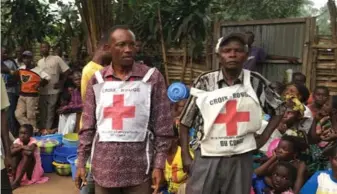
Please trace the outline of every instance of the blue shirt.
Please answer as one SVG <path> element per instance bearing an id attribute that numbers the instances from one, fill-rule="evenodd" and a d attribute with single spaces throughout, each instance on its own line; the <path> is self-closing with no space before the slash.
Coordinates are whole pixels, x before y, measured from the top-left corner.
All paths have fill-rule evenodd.
<path id="1" fill-rule="evenodd" d="M 337 180 L 333 177 L 333 173 L 331 169 L 328 170 L 316 172 L 305 184 L 302 188 L 300 192 L 300 194 L 336 194 L 337 192 Z"/>

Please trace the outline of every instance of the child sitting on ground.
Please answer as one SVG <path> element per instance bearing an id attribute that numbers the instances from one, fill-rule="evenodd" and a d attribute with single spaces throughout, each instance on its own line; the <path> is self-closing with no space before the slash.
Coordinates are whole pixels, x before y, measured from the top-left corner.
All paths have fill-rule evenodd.
<path id="1" fill-rule="evenodd" d="M 14 161 L 12 170 L 13 176 L 12 188 L 15 189 L 22 185 L 28 185 L 36 183 L 44 183 L 48 181 L 49 177 L 43 177 L 44 172 L 42 168 L 40 155 L 39 150 L 36 144 L 37 143 L 36 139 L 32 137 L 33 133 L 33 126 L 29 124 L 25 124 L 20 127 L 19 133 L 19 137 L 14 142 L 11 148 L 11 153 L 13 157 Z"/>
<path id="2" fill-rule="evenodd" d="M 271 158 L 266 162 L 259 167 L 255 169 L 255 173 L 258 178 L 256 179 L 261 179 L 261 177 L 264 177 L 263 180 L 266 185 L 274 189 L 274 185 L 272 181 L 274 169 L 276 165 L 280 162 L 288 162 L 296 168 L 297 175 L 295 179 L 293 189 L 294 193 L 298 193 L 304 183 L 306 175 L 306 166 L 304 162 L 299 160 L 298 157 L 300 151 L 301 145 L 299 145 L 297 141 L 291 136 L 285 135 L 281 139 Z M 261 188 L 260 188 L 254 192 L 257 194 L 261 194 Z"/>
<path id="3" fill-rule="evenodd" d="M 333 144 L 326 148 L 323 152 L 324 155 L 329 158 L 331 169 L 317 172 L 307 181 L 301 190 L 300 194 L 336 194 L 337 192 L 337 144 L 335 141 L 335 144 Z"/>
<path id="4" fill-rule="evenodd" d="M 296 179 L 297 175 L 296 170 L 294 166 L 287 162 L 280 162 L 275 165 L 275 166 L 272 172 L 271 182 L 272 186 L 263 188 L 261 192 L 258 193 L 269 194 L 295 194 L 292 190 L 292 188 Z"/>

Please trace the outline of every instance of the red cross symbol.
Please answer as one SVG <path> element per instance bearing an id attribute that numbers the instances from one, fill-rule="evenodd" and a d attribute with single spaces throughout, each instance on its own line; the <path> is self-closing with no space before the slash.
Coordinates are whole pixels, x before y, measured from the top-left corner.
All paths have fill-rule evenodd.
<path id="1" fill-rule="evenodd" d="M 112 106 L 104 108 L 103 112 L 104 116 L 104 118 L 112 118 L 112 128 L 118 130 L 122 130 L 123 128 L 123 119 L 126 118 L 134 118 L 135 116 L 135 106 L 124 106 L 124 95 L 122 94 L 118 94 L 120 95 L 114 95 L 113 98 L 113 102 Z"/>
<path id="2" fill-rule="evenodd" d="M 240 122 L 246 122 L 250 121 L 250 117 L 249 112 L 237 112 L 237 101 L 235 100 L 230 100 L 226 103 L 225 107 L 226 113 L 220 113 L 217 117 L 214 123 L 217 124 L 221 124 L 225 123 L 227 126 L 227 136 L 236 136 L 237 134 L 237 127 L 238 129 L 237 123 Z"/>

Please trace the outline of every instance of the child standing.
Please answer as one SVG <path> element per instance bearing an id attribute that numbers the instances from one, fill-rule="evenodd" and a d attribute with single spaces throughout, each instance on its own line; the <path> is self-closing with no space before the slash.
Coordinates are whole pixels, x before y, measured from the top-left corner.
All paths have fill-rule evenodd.
<path id="1" fill-rule="evenodd" d="M 313 115 L 314 117 L 318 111 L 322 109 L 324 105 L 328 102 L 329 98 L 329 89 L 327 87 L 323 86 L 319 86 L 314 90 L 313 95 L 313 103 L 308 105 L 308 107 L 311 111 Z"/>
<path id="2" fill-rule="evenodd" d="M 24 65 L 20 67 L 16 75 L 20 77 L 19 78 L 21 83 L 21 87 L 20 94 L 15 113 L 16 118 L 21 125 L 28 124 L 32 125 L 34 128 L 34 132 L 37 132 L 36 123 L 36 113 L 38 105 L 39 97 L 39 88 L 45 86 L 48 82 L 50 80 L 50 76 L 41 69 L 35 66 L 32 61 L 34 55 L 29 51 L 25 51 L 23 54 L 23 61 Z"/>
<path id="3" fill-rule="evenodd" d="M 43 177 L 44 172 L 42 168 L 40 155 L 39 150 L 36 144 L 37 143 L 36 139 L 32 137 L 33 133 L 33 129 L 32 125 L 25 124 L 20 127 L 19 133 L 19 137 L 14 142 L 11 149 L 11 153 L 13 157 L 14 161 L 13 168 L 13 177 L 12 188 L 15 189 L 22 185 L 27 185 L 37 183 L 44 183 L 48 181 L 49 177 Z"/>

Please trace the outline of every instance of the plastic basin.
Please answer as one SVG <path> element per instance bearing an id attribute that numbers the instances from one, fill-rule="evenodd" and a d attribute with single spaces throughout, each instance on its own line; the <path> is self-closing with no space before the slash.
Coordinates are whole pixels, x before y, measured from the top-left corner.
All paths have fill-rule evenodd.
<path id="1" fill-rule="evenodd" d="M 59 142 L 57 140 L 51 139 L 41 139 L 43 140 L 38 140 L 37 142 L 37 146 L 40 148 L 40 152 L 43 153 L 48 154 L 52 154 L 55 148 L 55 147 L 59 145 Z"/>
<path id="2" fill-rule="evenodd" d="M 77 152 L 77 147 L 70 147 L 66 146 L 62 146 L 60 147 L 56 147 L 54 151 L 54 155 L 53 159 L 58 163 L 68 163 L 68 159 L 67 161 L 68 156 L 73 155 L 75 155 Z"/>
<path id="3" fill-rule="evenodd" d="M 63 138 L 62 143 L 66 146 L 77 146 L 79 141 L 79 138 L 77 133 L 70 133 L 63 136 Z"/>
<path id="4" fill-rule="evenodd" d="M 53 163 L 52 163 L 55 168 L 56 173 L 61 176 L 67 176 L 71 174 L 71 165 L 69 164 L 64 164 L 58 163 L 54 161 Z"/>
<path id="5" fill-rule="evenodd" d="M 48 134 L 50 135 L 37 136 L 33 137 L 37 140 L 42 140 L 49 139 L 56 140 L 61 143 L 63 138 L 63 135 L 61 134 Z"/>
<path id="6" fill-rule="evenodd" d="M 167 91 L 168 98 L 173 102 L 177 102 L 184 99 L 188 98 L 189 94 L 189 90 L 186 86 L 186 85 L 181 82 L 177 82 L 170 85 Z"/>

